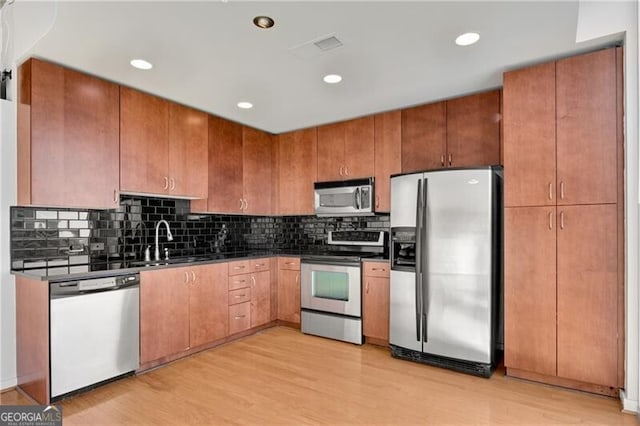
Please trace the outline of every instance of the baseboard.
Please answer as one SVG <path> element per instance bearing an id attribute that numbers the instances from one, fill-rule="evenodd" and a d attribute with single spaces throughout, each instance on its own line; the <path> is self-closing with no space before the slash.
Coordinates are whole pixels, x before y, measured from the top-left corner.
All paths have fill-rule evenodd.
<path id="1" fill-rule="evenodd" d="M 0 393 L 14 389 L 17 385 L 17 377 L 12 377 L 14 378 L 4 379 L 0 382 Z"/>
<path id="2" fill-rule="evenodd" d="M 629 399 L 626 397 L 626 393 L 624 390 L 620 390 L 620 398 L 622 405 L 622 411 L 628 413 L 638 413 L 638 401 L 636 400 Z"/>

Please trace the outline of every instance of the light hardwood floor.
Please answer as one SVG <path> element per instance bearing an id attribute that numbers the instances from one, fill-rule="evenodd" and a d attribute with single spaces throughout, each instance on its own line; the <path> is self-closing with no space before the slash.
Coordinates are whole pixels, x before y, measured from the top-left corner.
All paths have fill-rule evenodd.
<path id="1" fill-rule="evenodd" d="M 500 370 L 488 380 L 419 364 L 391 358 L 388 350 L 369 345 L 359 346 L 306 335 L 287 327 L 275 327 L 226 345 L 204 352 L 136 377 L 126 378 L 63 401 L 64 425 L 120 425 L 151 424 L 171 425 L 248 424 L 252 425 L 317 424 L 343 425 L 352 424 L 528 424 L 532 425 L 581 423 L 615 425 L 638 425 L 635 415 L 622 414 L 619 400 L 506 378 Z M 2 404 L 26 403 L 26 399 L 14 391 L 2 394 Z"/>

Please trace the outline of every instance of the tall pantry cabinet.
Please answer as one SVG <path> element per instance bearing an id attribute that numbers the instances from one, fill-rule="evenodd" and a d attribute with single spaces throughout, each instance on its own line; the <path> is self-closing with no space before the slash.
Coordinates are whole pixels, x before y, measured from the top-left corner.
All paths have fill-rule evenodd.
<path id="1" fill-rule="evenodd" d="M 623 318 L 623 168 L 621 48 L 612 48 L 505 73 L 504 80 L 505 326 L 505 364 L 508 375 L 606 394 L 614 395 L 623 384 L 624 323 Z"/>

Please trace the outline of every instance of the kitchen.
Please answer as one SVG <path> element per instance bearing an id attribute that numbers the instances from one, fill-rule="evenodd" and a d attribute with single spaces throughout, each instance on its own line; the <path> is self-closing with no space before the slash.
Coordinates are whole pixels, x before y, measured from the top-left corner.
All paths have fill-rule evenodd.
<path id="1" fill-rule="evenodd" d="M 255 194 L 251 194 L 250 190 L 253 190 L 254 185 L 250 185 L 246 188 L 241 188 L 240 190 L 241 192 L 245 190 L 249 191 L 246 196 L 241 197 L 245 201 L 241 200 L 238 204 L 238 199 L 233 199 L 234 203 L 233 207 L 228 207 L 228 209 L 221 209 L 221 210 L 207 206 L 210 209 L 207 211 L 223 211 L 231 213 L 239 213 L 238 209 L 246 210 L 248 214 L 249 213 L 254 213 L 260 211 L 260 206 L 256 206 L 254 201 L 256 196 Z M 275 229 L 279 228 L 270 228 L 269 225 L 278 226 L 274 224 L 269 223 L 269 221 L 277 221 L 282 220 L 282 222 L 286 224 L 290 217 L 286 216 L 282 219 L 278 219 L 276 215 L 273 219 L 265 218 L 260 218 L 256 219 L 255 223 L 248 224 L 250 229 L 256 229 L 255 234 L 251 233 L 253 239 L 254 234 L 257 241 L 255 241 L 258 246 L 261 244 L 268 244 L 269 239 L 263 240 L 260 239 L 260 235 L 265 235 L 268 231 L 263 230 Z M 132 238 L 130 240 L 132 249 L 127 251 L 139 253 L 140 255 L 141 251 L 139 250 L 143 249 L 142 245 L 139 240 L 134 239 L 138 236 L 131 233 L 127 236 Z M 150 192 L 148 191 L 138 191 L 135 187 L 131 186 L 127 188 L 122 187 L 122 184 L 126 182 L 126 179 L 121 179 L 121 189 L 124 188 L 126 192 L 132 192 L 130 193 L 141 192 Z M 248 140 L 257 140 L 262 136 L 256 132 L 248 131 Z M 330 126 L 326 128 L 326 132 L 329 133 L 333 132 L 333 134 L 340 131 L 345 131 L 343 128 L 342 130 L 337 126 L 332 127 Z M 627 137 L 627 143 L 628 145 L 627 150 L 626 161 L 630 161 L 629 158 L 632 154 L 630 154 L 631 150 L 635 149 L 629 141 Z M 633 384 L 634 380 L 627 377 L 625 379 L 627 383 L 626 390 L 632 392 L 630 389 L 633 389 L 632 382 Z M 327 146 L 323 144 L 320 144 L 318 140 L 318 149 L 317 154 L 319 158 L 326 158 L 325 154 L 321 154 L 321 146 Z M 107 232 L 105 235 L 105 243 L 106 251 L 110 246 L 107 240 L 114 237 Z M 79 233 L 78 234 L 84 230 L 89 229 L 88 227 L 85 227 L 78 224 L 79 228 L 70 229 L 70 231 L 75 231 Z M 161 182 L 160 184 L 161 186 L 159 190 L 164 190 L 164 186 L 173 187 L 173 182 Z M 633 344 L 633 336 L 627 333 L 627 344 Z M 357 134 L 365 134 L 360 130 L 364 127 L 359 127 L 354 130 L 346 130 L 349 131 L 354 132 Z M 190 249 L 196 250 L 200 248 L 199 245 L 202 241 L 196 241 L 196 247 L 190 247 Z M 135 206 L 132 205 L 129 212 L 132 216 L 137 214 L 133 209 Z M 637 262 L 630 262 L 628 259 L 626 263 L 628 268 L 632 268 L 630 267 Z M 285 155 L 290 154 L 290 150 L 284 149 L 280 151 Z M 630 189 L 631 184 L 627 182 L 627 189 L 628 193 L 634 192 Z M 627 352 L 627 356 L 625 359 L 629 362 L 633 363 L 632 359 Z M 349 221 L 346 221 L 346 223 L 343 222 L 340 226 L 348 228 Z M 305 137 L 305 132 L 301 132 L 295 137 Z M 273 191 L 272 196 L 275 197 L 278 192 L 280 192 L 279 196 L 283 192 L 281 191 Z M 380 227 L 384 228 L 389 225 L 384 225 L 385 220 L 382 220 Z M 220 228 L 213 225 L 214 231 L 219 232 Z M 445 98 L 454 99 L 451 97 L 451 93 L 447 94 L 449 95 L 444 95 Z M 168 206 L 166 207 L 160 206 L 152 206 L 155 208 L 172 208 Z M 301 221 L 305 220 L 302 218 L 298 218 L 296 219 L 292 219 L 293 223 L 297 220 Z M 420 102 L 416 102 L 413 104 L 422 104 L 429 103 L 424 101 Z M 627 376 L 631 371 L 628 365 L 626 371 Z M 241 228 L 248 225 L 242 223 L 237 226 Z M 631 240 L 634 238 L 627 236 L 627 243 L 630 244 L 629 240 Z M 627 209 L 632 209 L 628 204 L 634 205 L 630 201 L 627 205 Z M 318 139 L 321 138 L 321 133 L 323 132 L 318 131 Z M 291 225 L 293 229 L 294 228 L 299 225 L 294 223 Z M 128 222 L 130 225 L 137 222 L 134 220 Z M 224 168 L 224 164 L 220 164 L 219 168 L 222 169 Z M 152 233 L 152 230 L 147 229 L 145 232 Z M 633 180 L 629 178 L 630 175 L 627 176 L 628 182 Z M 210 173 L 209 180 L 211 185 L 211 179 L 212 177 Z M 362 122 L 356 120 L 356 124 L 360 124 Z M 140 164 L 136 164 L 137 168 L 141 168 Z M 321 176 L 319 169 L 317 172 L 319 177 Z M 11 202 L 7 204 L 15 205 L 15 202 Z M 627 102 L 627 112 L 629 107 L 629 102 Z M 263 154 L 257 153 L 256 155 L 259 157 Z M 131 201 L 132 203 L 136 200 L 132 197 Z M 318 161 L 318 166 L 320 170 L 320 161 Z M 264 231 L 263 233 L 258 232 L 260 229 Z M 109 231 L 109 226 L 104 231 Z M 626 83 L 626 87 L 628 87 L 630 83 Z M 78 211 L 79 216 L 82 212 L 83 211 Z M 628 287 L 628 291 L 632 291 L 632 289 Z M 402 160 L 405 161 L 405 156 L 403 156 Z M 233 238 L 234 232 L 231 233 L 232 236 L 231 239 Z M 76 247 L 71 247 L 72 250 L 76 249 Z M 81 220 L 78 215 L 78 221 L 82 221 Z M 126 229 L 134 229 L 133 225 L 132 227 Z M 378 179 L 375 181 L 379 182 L 382 181 Z M 130 170 L 133 168 L 128 168 L 125 170 Z M 325 178 L 326 179 L 317 179 L 320 180 L 329 180 Z M 307 225 L 313 225 L 312 223 L 308 223 Z M 313 223 L 315 227 L 318 223 Z M 629 321 L 627 321 L 627 326 L 629 326 Z M 347 164 L 346 169 L 350 168 Z M 338 121 L 340 120 L 334 119 L 333 121 Z M 633 198 L 629 198 L 629 194 L 628 194 L 628 200 Z M 219 156 L 215 158 L 219 160 Z M 174 205 L 175 208 L 179 208 L 180 206 L 177 207 Z M 259 210 L 251 210 L 256 208 Z M 4 212 L 4 214 L 8 214 L 8 212 Z M 628 213 L 627 217 L 631 217 Z M 537 60 L 537 63 L 542 61 Z M 110 197 L 114 194 L 109 194 Z M 286 138 L 282 138 L 281 141 L 285 139 Z M 281 182 L 281 189 L 283 184 Z M 33 191 L 32 195 L 36 193 Z M 282 213 L 287 214 L 286 211 Z M 75 219 L 68 219 L 71 221 Z M 627 130 L 628 135 L 630 132 Z M 217 125 L 216 128 L 220 128 Z M 299 181 L 298 179 L 293 181 Z M 275 185 L 274 188 L 278 188 Z M 177 201 L 176 204 L 180 204 Z M 244 219 L 238 219 L 241 221 Z M 208 225 L 204 225 L 205 228 Z M 75 235 L 75 232 L 71 233 Z M 628 312 L 627 315 L 631 315 Z M 231 129 L 232 132 L 235 130 Z M 439 159 L 440 155 L 437 156 Z M 237 134 L 237 129 L 235 131 Z M 151 192 L 156 192 L 155 190 Z M 210 198 L 209 202 L 212 200 Z M 380 211 L 385 211 L 384 209 Z M 61 216 L 56 216 L 59 218 Z M 5 335 L 3 331 L 3 336 Z M 629 43 L 629 40 L 626 41 Z M 308 191 L 311 193 L 311 190 Z M 367 128 L 366 126 L 363 128 Z M 373 227 L 375 228 L 375 224 Z M 228 244 L 232 242 L 228 242 Z M 192 209 L 193 211 L 193 204 Z M 3 298 L 4 300 L 4 293 Z M 3 357 L 4 359 L 4 352 Z M 389 109 L 389 107 L 386 108 Z M 371 152 L 371 150 L 368 151 Z M 260 197 L 257 198 L 260 199 Z M 261 221 L 264 220 L 264 222 Z M 4 337 L 3 340 L 4 343 Z M 406 157 L 407 158 L 411 157 Z"/>

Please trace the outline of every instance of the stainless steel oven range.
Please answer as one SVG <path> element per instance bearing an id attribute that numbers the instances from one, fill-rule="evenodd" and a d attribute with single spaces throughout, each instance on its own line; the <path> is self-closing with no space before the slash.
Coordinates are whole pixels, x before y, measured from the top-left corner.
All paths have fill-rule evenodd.
<path id="1" fill-rule="evenodd" d="M 301 257 L 301 328 L 303 333 L 316 335 L 358 344 L 363 344 L 362 329 L 362 304 L 361 259 L 384 254 L 386 247 L 386 233 L 382 231 L 329 231 L 328 244 L 332 247 L 331 251 L 321 254 Z"/>

